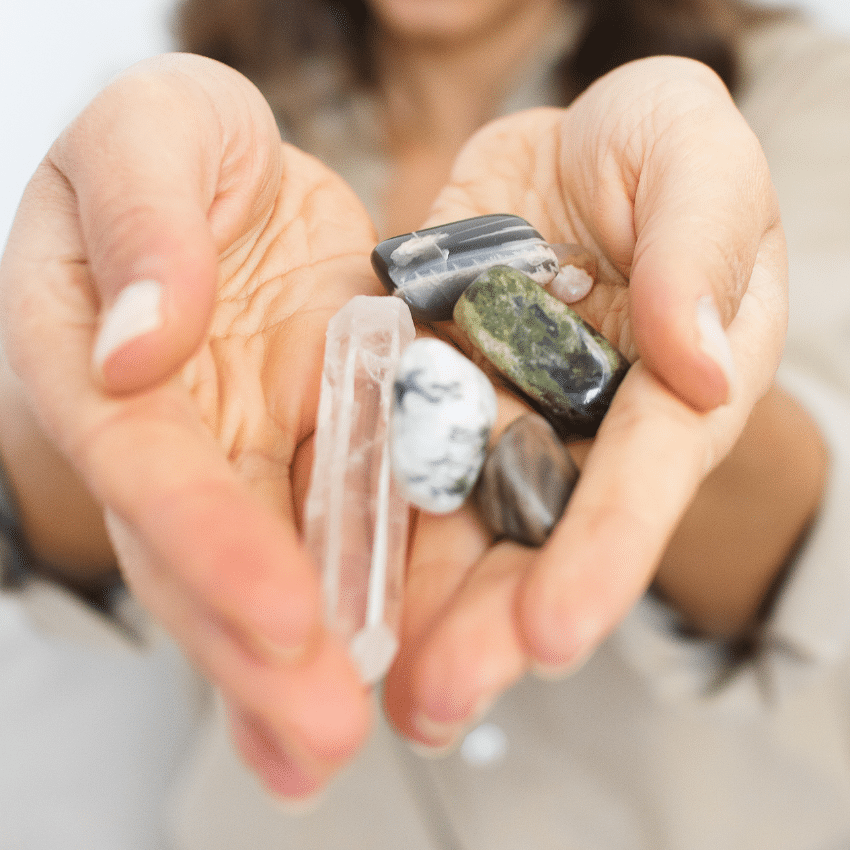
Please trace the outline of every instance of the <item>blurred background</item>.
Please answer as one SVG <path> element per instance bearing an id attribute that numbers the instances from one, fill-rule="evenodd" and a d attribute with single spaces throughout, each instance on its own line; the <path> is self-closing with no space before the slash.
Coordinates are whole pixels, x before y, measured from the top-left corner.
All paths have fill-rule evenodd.
<path id="1" fill-rule="evenodd" d="M 170 49 L 170 18 L 174 0 L 29 0 L 23 3 L 7 0 L 0 3 L 0 176 L 0 244 L 4 244 L 24 185 L 56 135 L 92 96 L 117 72 L 140 58 Z M 792 3 L 769 0 L 772 5 L 795 5 L 808 11 L 826 27 L 850 33 L 850 0 L 798 0 Z"/>

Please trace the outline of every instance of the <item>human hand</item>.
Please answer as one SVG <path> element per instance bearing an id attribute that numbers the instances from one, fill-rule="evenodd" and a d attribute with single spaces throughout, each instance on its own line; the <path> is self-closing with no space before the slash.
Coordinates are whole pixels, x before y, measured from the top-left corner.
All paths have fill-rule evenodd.
<path id="1" fill-rule="evenodd" d="M 729 453 L 756 402 L 768 389 L 779 360 L 787 315 L 784 241 L 776 199 L 761 149 L 714 73 L 689 60 L 659 58 L 625 66 L 599 81 L 567 110 L 536 110 L 501 120 L 480 132 L 459 156 L 450 183 L 438 199 L 428 225 L 490 212 L 511 212 L 526 218 L 551 242 L 579 242 L 599 258 L 599 278 L 588 296 L 573 307 L 635 363 L 621 385 L 592 445 L 577 447 L 583 471 L 564 516 L 543 548 L 534 551 L 508 541 L 495 542 L 470 507 L 445 517 L 420 515 L 411 548 L 401 655 L 385 683 L 387 711 L 401 732 L 425 745 L 444 747 L 505 688 L 530 667 L 555 676 L 579 664 L 617 624 L 651 582 L 666 545 L 702 480 Z M 524 410 L 518 400 L 502 393 L 500 428 Z M 469 351 L 469 345 L 450 323 L 439 329 Z"/>
<path id="2" fill-rule="evenodd" d="M 318 788 L 353 752 L 368 733 L 369 701 L 341 642 L 322 627 L 315 568 L 296 532 L 296 507 L 309 469 L 309 436 L 314 428 L 327 320 L 354 294 L 379 292 L 367 259 L 375 238 L 369 219 L 347 186 L 314 160 L 281 143 L 274 119 L 258 91 L 233 71 L 198 57 L 175 56 L 141 64 L 102 92 L 58 140 L 26 191 L 0 270 L 6 351 L 48 436 L 71 461 L 106 510 L 113 541 L 132 589 L 225 694 L 242 754 L 275 792 L 298 796 Z"/>

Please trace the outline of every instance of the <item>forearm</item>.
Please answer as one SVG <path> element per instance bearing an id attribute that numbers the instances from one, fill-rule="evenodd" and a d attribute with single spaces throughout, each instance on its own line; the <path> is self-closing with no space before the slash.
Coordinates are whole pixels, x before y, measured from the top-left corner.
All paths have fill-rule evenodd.
<path id="1" fill-rule="evenodd" d="M 743 633 L 755 623 L 817 512 L 822 496 L 828 465 L 827 451 L 817 426 L 794 399 L 775 385 L 754 410 L 743 434 L 730 455 L 705 481 L 672 539 L 656 577 L 655 590 L 699 630 L 710 635 L 733 636 Z"/>
<path id="2" fill-rule="evenodd" d="M 22 530 L 28 546 L 35 559 L 59 578 L 74 586 L 86 589 L 97 585 L 115 571 L 115 561 L 103 521 L 102 511 L 70 466 L 42 433 L 24 397 L 18 382 L 5 363 L 0 363 L 0 454 L 17 502 Z"/>

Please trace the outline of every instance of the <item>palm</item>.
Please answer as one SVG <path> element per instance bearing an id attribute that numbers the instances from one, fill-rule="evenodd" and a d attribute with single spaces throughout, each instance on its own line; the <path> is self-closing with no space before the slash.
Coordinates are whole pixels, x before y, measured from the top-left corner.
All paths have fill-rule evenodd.
<path id="1" fill-rule="evenodd" d="M 287 184 L 271 214 L 221 257 L 219 291 L 209 333 L 201 349 L 183 370 L 183 378 L 202 416 L 234 468 L 276 509 L 293 519 L 291 465 L 314 425 L 325 332 L 329 318 L 354 294 L 376 294 L 379 288 L 369 268 L 368 254 L 375 241 L 369 218 L 346 185 L 314 160 L 287 146 L 284 151 Z M 302 480 L 305 464 L 298 464 L 297 477 Z"/>
<path id="2" fill-rule="evenodd" d="M 577 162 L 574 157 L 564 157 L 557 141 L 567 135 L 569 114 L 557 109 L 539 109 L 513 116 L 490 126 L 476 137 L 456 163 L 451 182 L 438 199 L 429 220 L 435 222 L 498 211 L 510 212 L 525 218 L 551 243 L 578 243 L 593 253 L 599 261 L 599 271 L 595 286 L 576 308 L 584 318 L 600 330 L 632 361 L 635 357 L 627 304 L 627 284 L 635 233 L 615 230 L 619 223 L 603 220 L 604 212 L 593 203 L 599 199 L 598 189 L 589 187 L 589 173 L 582 173 L 582 165 L 592 170 L 595 164 Z"/>

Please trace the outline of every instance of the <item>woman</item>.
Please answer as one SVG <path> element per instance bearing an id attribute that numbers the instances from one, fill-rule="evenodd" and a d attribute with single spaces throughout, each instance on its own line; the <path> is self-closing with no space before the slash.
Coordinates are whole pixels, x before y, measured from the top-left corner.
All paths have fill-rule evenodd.
<path id="1" fill-rule="evenodd" d="M 386 684 L 387 709 L 396 726 L 415 742 L 437 748 L 461 739 L 464 725 L 532 662 L 554 672 L 581 659 L 615 627 L 653 576 L 660 548 L 706 467 L 718 464 L 683 521 L 648 595 L 574 676 L 555 685 L 527 679 L 506 694 L 490 715 L 508 737 L 508 758 L 483 772 L 461 753 L 433 765 L 410 760 L 382 726 L 356 767 L 331 788 L 332 799 L 308 820 L 285 819 L 242 773 L 217 719 L 182 800 L 179 840 L 186 846 L 351 846 L 370 812 L 366 846 L 711 846 L 802 846 L 846 836 L 847 765 L 828 756 L 840 749 L 841 733 L 823 720 L 846 713 L 846 661 L 839 617 L 803 616 L 814 598 L 821 615 L 838 599 L 842 452 L 834 417 L 846 415 L 844 397 L 813 379 L 794 384 L 829 437 L 834 481 L 824 502 L 825 457 L 816 425 L 788 395 L 774 388 L 757 407 L 744 436 L 721 464 L 753 401 L 765 389 L 777 333 L 757 333 L 752 298 L 721 303 L 742 318 L 728 326 L 739 375 L 699 359 L 697 323 L 675 303 L 660 321 L 651 309 L 605 329 L 623 348 L 643 358 L 610 421 L 614 423 L 591 451 L 582 480 L 607 484 L 566 518 L 552 557 L 490 546 L 469 514 L 421 525 L 410 567 L 406 650 Z M 65 196 L 45 172 L 23 213 L 4 272 L 12 354 L 47 428 L 105 502 L 131 584 L 224 689 L 241 752 L 273 789 L 296 795 L 317 787 L 362 732 L 364 710 L 337 650 L 325 641 L 318 655 L 327 692 L 320 718 L 306 717 L 308 673 L 288 677 L 286 687 L 263 672 L 271 632 L 280 658 L 290 658 L 298 610 L 282 630 L 262 593 L 252 597 L 258 626 L 250 641 L 251 675 L 236 665 L 218 621 L 198 628 L 197 602 L 217 598 L 226 627 L 243 583 L 258 591 L 256 564 L 284 543 L 278 529 L 251 530 L 253 569 L 228 570 L 216 553 L 234 526 L 227 512 L 176 553 L 187 563 L 171 575 L 173 532 L 204 520 L 225 474 L 216 466 L 215 487 L 185 505 L 185 481 L 153 461 L 147 445 L 192 422 L 179 382 L 122 403 L 101 399 L 79 375 L 79 347 L 69 345 L 59 364 L 73 364 L 57 392 L 55 367 L 38 358 L 45 314 L 13 293 L 36 295 L 23 262 L 46 188 Z M 780 280 L 772 195 L 747 185 L 761 167 L 736 160 L 750 150 L 715 81 L 685 62 L 663 66 L 687 92 L 709 98 L 731 139 L 733 182 L 724 177 L 724 156 L 712 157 L 711 181 L 681 167 L 676 144 L 643 145 L 645 121 L 609 126 L 603 116 L 630 114 L 625 103 L 657 62 L 609 77 L 565 114 L 532 113 L 484 131 L 461 158 L 433 220 L 510 206 L 557 238 L 556 202 L 549 199 L 555 173 L 574 189 L 595 166 L 601 125 L 629 164 L 630 140 L 641 152 L 643 187 L 681 185 L 689 214 L 640 220 L 640 192 L 629 199 L 641 234 L 663 224 L 663 253 L 631 268 L 632 311 L 685 291 L 693 308 L 708 265 L 721 259 L 697 233 L 714 236 L 717 222 L 694 217 L 695 209 L 714 210 L 714 185 L 763 200 L 739 224 L 761 247 L 744 263 L 752 292 L 768 292 L 761 275 Z M 504 109 L 502 101 L 536 76 L 531 68 L 513 80 L 513 65 L 573 12 L 552 4 L 457 5 L 452 19 L 427 4 L 373 3 L 377 40 L 395 45 L 374 63 L 374 87 L 365 107 L 343 108 L 343 117 L 369 118 L 359 139 L 387 138 L 376 173 L 391 162 L 390 179 L 363 184 L 362 195 L 382 215 L 384 233 L 416 225 L 466 133 Z M 102 273 L 133 258 L 135 276 L 154 274 L 133 241 L 146 231 L 139 225 L 101 243 L 105 220 L 121 200 L 97 174 L 94 139 L 148 138 L 115 105 L 138 98 L 140 116 L 180 126 L 180 109 L 221 89 L 252 97 L 219 69 L 177 63 L 164 102 L 143 100 L 154 78 L 132 76 L 93 108 L 58 145 L 51 163 L 75 186 L 92 264 L 109 283 L 98 296 L 112 307 L 122 275 Z M 186 311 L 180 337 L 143 323 L 131 336 L 101 332 L 96 367 L 109 390 L 133 393 L 180 365 L 206 327 L 207 313 Z M 809 102 L 800 59 L 840 71 L 846 51 L 806 53 L 808 36 L 793 28 L 753 33 L 749 55 L 762 51 L 763 76 L 741 76 L 756 119 L 784 139 L 788 87 L 772 99 L 766 91 L 793 56 L 796 102 Z M 269 175 L 244 155 L 239 172 L 221 174 L 222 184 L 190 181 L 209 201 L 227 249 L 221 259 L 224 281 L 237 281 L 244 264 L 280 253 L 262 227 L 231 243 L 240 193 L 263 192 Z M 215 263 L 197 236 L 197 211 L 178 190 L 191 168 L 181 145 L 131 182 L 131 197 L 168 186 L 169 207 L 158 209 L 160 240 L 177 231 L 195 250 L 177 259 L 208 274 Z M 827 163 L 829 137 L 805 125 L 820 146 L 798 191 L 808 224 L 830 184 L 840 205 L 847 176 L 841 156 Z M 337 194 L 330 239 L 359 256 L 370 236 L 354 206 Z M 545 163 L 546 140 L 584 140 L 560 171 L 544 171 L 528 184 L 504 167 L 513 161 Z M 604 297 L 620 295 L 632 257 L 619 258 L 599 239 L 603 273 L 586 307 L 591 315 Z M 290 205 L 316 198 L 307 179 L 317 166 L 291 155 L 276 223 Z M 253 159 L 262 164 L 269 138 L 252 110 L 225 96 L 219 123 L 253 128 Z M 825 299 L 803 299 L 805 325 L 834 328 L 846 310 L 839 287 Z M 728 139 L 699 110 L 675 112 L 673 124 L 688 142 L 704 131 L 721 153 Z M 762 700 L 755 685 L 766 669 L 785 687 L 800 673 L 805 683 L 783 701 Z M 303 409 L 289 440 L 309 434 L 309 381 L 293 381 L 286 372 L 288 392 Z M 774 607 L 768 605 L 791 554 L 819 509 L 821 516 Z M 217 356 L 195 360 L 183 377 L 198 388 L 229 336 L 215 330 Z M 231 453 L 243 470 L 282 450 L 260 436 L 260 451 Z M 730 652 L 753 634 L 774 641 L 736 665 Z M 554 586 L 558 603 L 573 606 L 548 629 L 540 615 Z M 320 314 L 353 281 L 349 272 L 319 295 Z M 433 553 L 447 538 L 473 553 L 435 563 Z M 180 461 L 195 463 L 208 438 L 196 427 Z M 332 162 L 354 183 L 363 157 L 358 151 L 349 166 L 338 148 Z M 831 336 L 813 342 L 806 326 L 793 340 L 828 357 Z M 291 509 L 265 483 L 262 465 L 252 481 L 282 512 Z M 322 724 L 336 747 L 323 749 L 301 732 Z M 130 493 L 109 470 L 139 466 Z M 292 275 L 299 228 L 288 228 L 285 255 Z M 663 259 L 675 257 L 677 287 L 664 287 Z M 216 156 L 211 123 L 202 123 L 202 152 Z M 26 476 L 7 447 L 5 456 L 20 492 Z M 346 700 L 351 709 L 345 730 L 329 708 Z M 595 621 L 578 618 L 580 604 L 604 604 Z M 607 194 L 585 194 L 591 223 Z M 848 218 L 837 206 L 828 219 L 840 236 Z M 482 68 L 494 76 L 475 87 L 459 86 Z M 559 34 L 546 56 L 551 68 L 564 48 Z M 841 126 L 847 112 L 829 109 L 818 116 Z M 709 318 L 716 356 L 724 329 Z M 776 157 L 780 179 L 799 165 Z M 299 122 L 277 115 L 293 139 Z M 797 734 L 799 718 L 810 733 L 804 748 Z M 211 297 L 197 280 L 193 303 Z M 149 482 L 169 480 L 164 500 Z M 605 514 L 605 495 L 619 513 Z"/>

